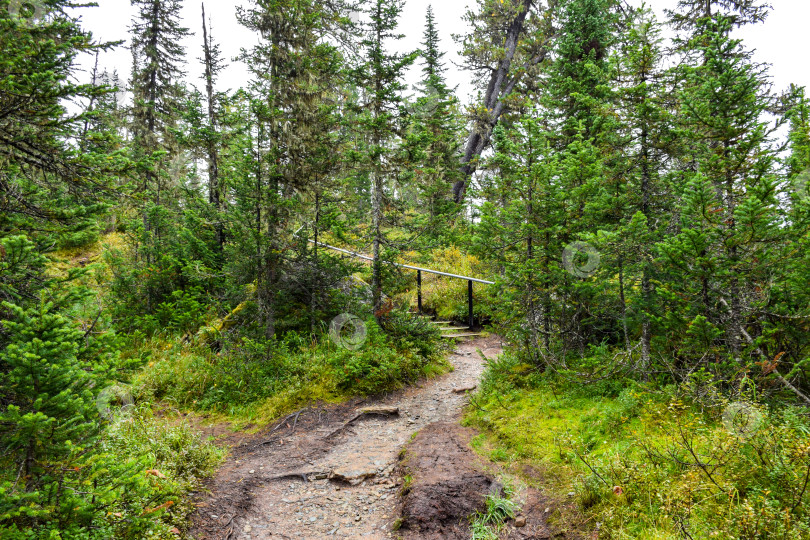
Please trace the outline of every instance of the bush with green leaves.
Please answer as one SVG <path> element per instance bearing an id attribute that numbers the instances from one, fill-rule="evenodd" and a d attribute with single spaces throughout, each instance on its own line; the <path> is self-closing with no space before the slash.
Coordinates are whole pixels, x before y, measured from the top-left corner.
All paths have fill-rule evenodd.
<path id="1" fill-rule="evenodd" d="M 168 343 L 155 339 L 133 342 L 130 348 L 151 358 L 149 365 L 133 380 L 137 395 L 143 400 L 168 402 L 181 407 L 221 412 L 241 416 L 272 418 L 312 401 L 333 401 L 349 395 L 377 394 L 397 388 L 420 377 L 436 373 L 443 369 L 443 345 L 430 329 L 429 341 L 414 343 L 404 334 L 393 338 L 372 319 L 364 320 L 367 331 L 366 339 L 357 350 L 343 348 L 333 343 L 326 332 L 314 336 L 308 333 L 287 332 L 283 340 L 267 340 L 232 333 L 226 336 L 219 351 L 213 351 L 204 343 L 194 344 Z M 405 332 L 408 323 L 389 322 L 388 328 L 395 332 Z"/>
<path id="2" fill-rule="evenodd" d="M 189 507 L 184 498 L 216 464 L 222 453 L 203 443 L 187 426 L 174 426 L 152 419 L 147 406 L 116 420 L 108 427 L 100 416 L 98 401 L 111 360 L 110 350 L 88 344 L 91 339 L 62 314 L 54 303 L 41 300 L 39 305 L 25 309 L 9 302 L 3 306 L 12 315 L 1 323 L 8 341 L 0 353 L 0 449 L 0 537 L 17 539 L 48 538 L 95 539 L 118 538 L 171 538 L 170 526 L 181 526 Z"/>
<path id="3" fill-rule="evenodd" d="M 422 358 L 429 359 L 441 354 L 445 349 L 440 330 L 434 325 L 429 323 L 425 318 L 417 317 L 404 306 L 394 309 L 380 317 L 380 326 L 393 342 L 398 349 L 410 349 L 416 351 Z"/>

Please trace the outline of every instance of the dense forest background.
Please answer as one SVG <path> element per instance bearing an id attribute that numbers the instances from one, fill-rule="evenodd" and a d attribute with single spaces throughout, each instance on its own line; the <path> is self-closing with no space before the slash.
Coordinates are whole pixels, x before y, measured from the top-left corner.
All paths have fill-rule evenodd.
<path id="1" fill-rule="evenodd" d="M 4 538 L 172 538 L 186 531 L 187 495 L 222 460 L 222 451 L 197 437 L 189 424 L 165 421 L 163 409 L 202 412 L 241 422 L 268 422 L 309 401 L 378 393 L 442 370 L 444 348 L 436 330 L 412 312 L 416 276 L 387 263 L 406 262 L 497 281 L 476 291 L 476 322 L 494 328 L 509 344 L 501 360 L 491 362 L 471 421 L 492 434 L 503 459 L 531 459 L 556 467 L 560 489 L 573 489 L 582 512 L 598 519 L 602 537 L 810 538 L 810 420 L 805 409 L 810 402 L 810 104 L 802 87 L 773 90 L 766 65 L 757 64 L 733 30 L 765 21 L 770 8 L 755 0 L 678 0 L 661 22 L 648 10 L 617 0 L 481 0 L 464 16 L 470 31 L 455 38 L 478 93 L 467 108 L 448 83 L 435 18 L 427 12 L 421 48 L 408 54 L 392 52 L 402 0 L 259 0 L 236 11 L 243 28 L 261 39 L 238 57 L 252 75 L 248 85 L 226 92 L 220 76 L 226 63 L 203 7 L 195 33 L 200 49 L 188 52 L 177 44 L 191 32 L 178 17 L 182 0 L 131 0 L 138 13 L 120 42 L 99 42 L 81 26 L 78 7 L 66 0 L 0 1 L 0 534 Z M 464 320 L 466 283 L 426 278 L 426 309 L 442 317 Z M 133 54 L 129 81 L 97 63 L 88 83 L 78 71 L 78 60 L 124 46 Z M 344 312 L 360 318 L 369 332 L 362 347 L 343 347 L 328 338 L 329 323 Z M 370 266 L 325 250 L 319 241 L 371 254 Z M 420 84 L 408 89 L 403 79 L 411 65 L 421 69 Z M 188 62 L 202 62 L 202 81 L 185 77 Z M 567 425 L 552 425 L 540 410 L 556 410 Z"/>

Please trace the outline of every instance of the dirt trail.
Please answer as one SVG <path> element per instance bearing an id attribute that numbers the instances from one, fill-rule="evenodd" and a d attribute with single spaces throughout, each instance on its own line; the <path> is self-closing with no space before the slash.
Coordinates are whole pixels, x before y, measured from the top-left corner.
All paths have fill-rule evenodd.
<path id="1" fill-rule="evenodd" d="M 233 450 L 232 456 L 209 486 L 212 493 L 194 516 L 192 534 L 199 539 L 354 538 L 380 539 L 392 537 L 398 510 L 398 454 L 415 433 L 432 422 L 456 422 L 469 398 L 464 392 L 453 391 L 477 386 L 484 368 L 484 360 L 475 352 L 478 348 L 489 358 L 501 354 L 500 338 L 495 336 L 459 344 L 449 359 L 455 371 L 379 399 L 365 401 L 359 400 L 337 407 L 303 411 Z M 364 415 L 346 425 L 363 407 L 397 407 L 398 415 Z"/>

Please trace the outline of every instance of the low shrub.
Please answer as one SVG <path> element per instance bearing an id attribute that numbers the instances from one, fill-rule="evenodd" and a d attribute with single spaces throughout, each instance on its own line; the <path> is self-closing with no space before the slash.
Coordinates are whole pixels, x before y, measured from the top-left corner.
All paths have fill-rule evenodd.
<path id="1" fill-rule="evenodd" d="M 748 404 L 743 428 L 729 423 L 728 411 L 740 406 L 721 399 L 713 406 L 687 399 L 688 393 L 654 392 L 637 383 L 616 381 L 601 389 L 607 396 L 598 394 L 599 385 L 577 384 L 553 374 L 520 376 L 514 372 L 520 365 L 507 353 L 501 360 L 490 363 L 481 392 L 467 418 L 491 435 L 491 444 L 515 461 L 528 461 L 549 472 L 544 490 L 563 499 L 569 491 L 590 521 L 602 523 L 599 538 L 661 538 L 665 537 L 779 539 L 810 538 L 810 420 L 802 408 Z"/>
<path id="2" fill-rule="evenodd" d="M 388 391 L 442 368 L 443 346 L 435 330 L 408 322 L 401 315 L 393 315 L 383 323 L 388 331 L 382 328 L 372 319 L 363 322 L 367 332 L 365 340 L 356 350 L 342 347 L 332 342 L 327 331 L 315 337 L 288 331 L 283 341 L 267 341 L 232 335 L 223 344 L 222 351 L 214 352 L 207 345 L 170 343 L 155 339 L 133 344 L 133 352 L 143 355 L 145 349 L 150 352 L 151 361 L 136 377 L 133 383 L 141 400 L 170 402 L 183 407 L 249 417 L 254 421 L 269 420 L 293 408 L 314 401 L 334 401 L 346 396 L 375 394 Z M 408 333 L 411 326 L 424 334 L 413 338 Z"/>

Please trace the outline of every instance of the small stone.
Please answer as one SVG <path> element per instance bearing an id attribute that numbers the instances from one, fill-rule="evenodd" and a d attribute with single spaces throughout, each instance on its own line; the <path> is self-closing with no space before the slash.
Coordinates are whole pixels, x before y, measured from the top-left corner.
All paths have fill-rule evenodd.
<path id="1" fill-rule="evenodd" d="M 361 515 L 360 517 L 359 515 L 355 517 L 355 521 L 357 522 L 361 521 Z"/>
<path id="2" fill-rule="evenodd" d="M 254 474 L 255 472 L 255 470 L 251 469 L 250 471 L 249 469 L 249 474 Z"/>
<path id="3" fill-rule="evenodd" d="M 518 516 L 515 520 L 515 527 L 520 528 L 525 526 L 526 524 L 526 518 L 522 516 Z"/>
<path id="4" fill-rule="evenodd" d="M 243 532 L 247 533 L 251 532 L 252 529 L 250 525 L 246 525 L 243 529 Z"/>
<path id="5" fill-rule="evenodd" d="M 547 507 L 544 512 L 544 513 L 548 513 L 550 512 L 550 508 Z"/>

